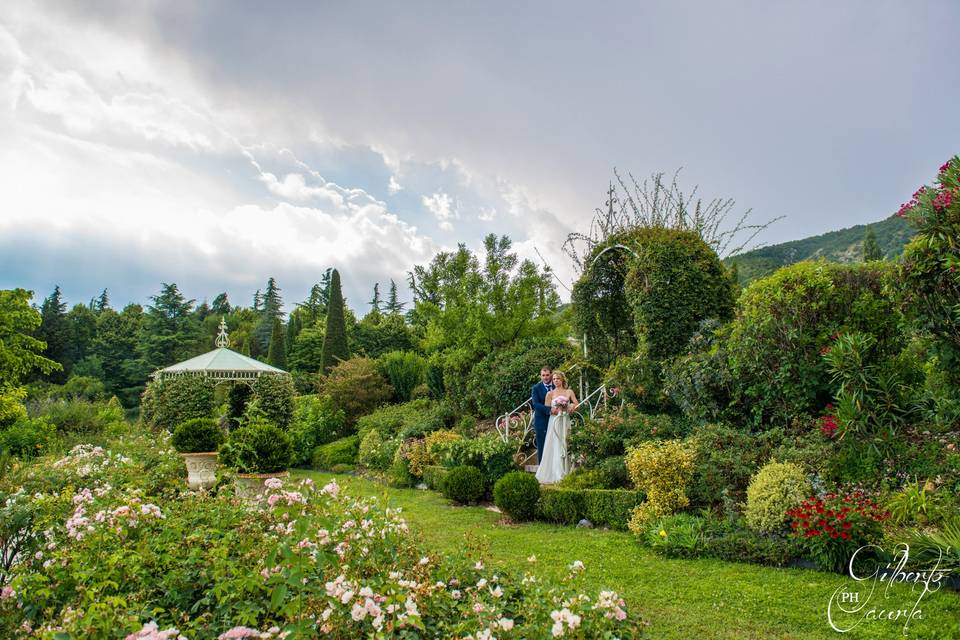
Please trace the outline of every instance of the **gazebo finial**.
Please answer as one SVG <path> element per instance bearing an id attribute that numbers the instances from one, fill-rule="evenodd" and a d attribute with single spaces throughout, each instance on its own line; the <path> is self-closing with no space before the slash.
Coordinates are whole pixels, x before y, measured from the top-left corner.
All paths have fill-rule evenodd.
<path id="1" fill-rule="evenodd" d="M 224 348 L 229 347 L 230 343 L 227 331 L 227 325 L 223 316 L 219 325 L 219 333 L 216 338 L 215 343 L 218 348 Z"/>

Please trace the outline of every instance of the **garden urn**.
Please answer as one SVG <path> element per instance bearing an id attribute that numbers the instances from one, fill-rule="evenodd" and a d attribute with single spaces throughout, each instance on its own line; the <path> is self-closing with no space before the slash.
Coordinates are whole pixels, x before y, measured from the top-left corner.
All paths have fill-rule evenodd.
<path id="1" fill-rule="evenodd" d="M 188 474 L 188 486 L 193 490 L 206 490 L 212 488 L 216 483 L 216 473 L 218 456 L 218 452 L 202 452 L 198 453 L 181 453 L 186 465 Z"/>

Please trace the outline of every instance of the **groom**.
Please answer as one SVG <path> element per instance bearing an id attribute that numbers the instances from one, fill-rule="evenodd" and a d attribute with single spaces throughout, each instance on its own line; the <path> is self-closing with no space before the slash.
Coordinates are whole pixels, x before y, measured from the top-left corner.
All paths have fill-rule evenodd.
<path id="1" fill-rule="evenodd" d="M 544 365 L 540 372 L 540 381 L 532 387 L 531 398 L 534 414 L 533 423 L 534 421 L 535 441 L 539 465 L 542 458 L 548 424 L 551 413 L 551 407 L 545 404 L 545 399 L 548 392 L 554 389 L 552 382 L 552 368 Z"/>

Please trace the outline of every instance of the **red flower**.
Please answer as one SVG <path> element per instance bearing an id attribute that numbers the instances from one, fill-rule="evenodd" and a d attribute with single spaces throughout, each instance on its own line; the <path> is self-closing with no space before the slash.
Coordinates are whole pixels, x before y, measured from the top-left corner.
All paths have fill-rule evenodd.
<path id="1" fill-rule="evenodd" d="M 848 533 L 843 531 L 840 535 L 843 540 L 851 540 L 852 536 Z"/>
<path id="2" fill-rule="evenodd" d="M 843 529 L 847 530 L 851 528 L 852 528 L 852 523 L 848 522 L 843 522 L 842 527 Z"/>

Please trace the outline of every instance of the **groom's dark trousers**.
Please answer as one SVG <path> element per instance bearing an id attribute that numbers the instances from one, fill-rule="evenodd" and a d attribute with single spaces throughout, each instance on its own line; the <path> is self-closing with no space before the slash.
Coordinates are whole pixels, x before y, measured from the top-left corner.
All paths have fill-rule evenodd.
<path id="1" fill-rule="evenodd" d="M 538 458 L 538 465 L 542 459 L 545 441 L 550 414 L 550 407 L 545 404 L 545 399 L 550 388 L 540 382 L 532 387 L 531 395 L 531 399 L 533 407 L 533 423 L 535 435 L 535 442 Z"/>

